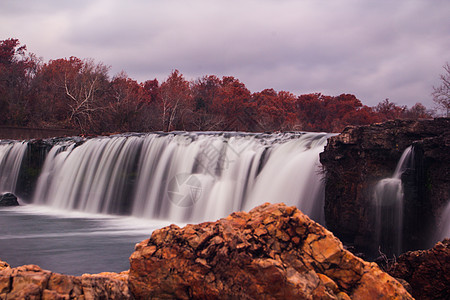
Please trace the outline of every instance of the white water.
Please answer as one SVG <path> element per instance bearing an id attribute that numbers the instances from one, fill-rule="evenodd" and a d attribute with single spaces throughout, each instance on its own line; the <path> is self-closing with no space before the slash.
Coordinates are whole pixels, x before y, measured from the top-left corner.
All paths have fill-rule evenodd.
<path id="1" fill-rule="evenodd" d="M 78 147 L 55 145 L 47 156 L 32 202 L 57 208 L 95 213 L 122 214 L 151 219 L 167 219 L 175 222 L 215 220 L 234 211 L 247 210 L 265 202 L 283 202 L 289 205 L 295 205 L 316 220 L 323 222 L 323 190 L 320 173 L 319 154 L 324 148 L 328 134 L 311 133 L 303 134 L 280 134 L 264 135 L 260 134 L 198 133 L 176 133 L 172 134 L 151 134 L 90 139 Z"/>
<path id="2" fill-rule="evenodd" d="M 441 214 L 438 229 L 437 241 L 441 241 L 446 238 L 450 238 L 450 202 L 449 202 L 444 209 Z"/>
<path id="3" fill-rule="evenodd" d="M 274 134 L 216 133 L 180 133 L 165 134 L 138 134 L 89 139 L 80 145 L 80 140 L 62 141 L 54 145 L 48 153 L 39 176 L 31 204 L 15 207 L 0 207 L 0 258 L 15 266 L 26 264 L 37 264 L 52 271 L 75 275 L 105 271 L 119 272 L 129 268 L 127 257 L 132 253 L 134 244 L 150 236 L 152 231 L 172 223 L 182 226 L 187 222 L 197 222 L 222 218 L 234 211 L 247 210 L 265 202 L 284 202 L 298 207 L 315 219 L 323 222 L 323 188 L 319 156 L 325 145 L 328 134 L 296 133 Z M 22 160 L 26 147 L 26 143 L 0 143 L 0 191 L 14 191 Z"/>
<path id="4" fill-rule="evenodd" d="M 11 142 L 9 143 L 4 143 L 0 144 L 0 194 L 7 192 L 11 192 L 14 193 L 16 189 L 16 185 L 22 161 L 27 148 L 27 142 Z"/>
<path id="5" fill-rule="evenodd" d="M 397 165 L 392 177 L 380 180 L 375 187 L 374 194 L 374 202 L 376 211 L 375 215 L 376 239 L 383 251 L 389 254 L 393 253 L 399 255 L 402 251 L 403 211 L 404 209 L 404 198 L 403 187 L 401 177 L 405 170 L 413 167 L 413 151 L 411 146 L 405 149 Z"/>

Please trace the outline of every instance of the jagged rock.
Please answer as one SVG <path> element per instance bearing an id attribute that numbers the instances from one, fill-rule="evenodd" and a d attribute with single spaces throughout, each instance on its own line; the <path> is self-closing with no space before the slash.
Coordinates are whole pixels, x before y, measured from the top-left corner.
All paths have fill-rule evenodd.
<path id="1" fill-rule="evenodd" d="M 396 120 L 374 125 L 348 127 L 339 135 L 330 138 L 320 159 L 325 171 L 325 216 L 327 227 L 344 243 L 355 247 L 356 251 L 365 253 L 371 259 L 378 257 L 378 244 L 375 238 L 373 199 L 374 188 L 379 180 L 391 177 L 404 150 L 413 144 L 415 169 L 404 173 L 402 177 L 405 203 L 403 231 L 403 248 L 409 250 L 426 248 L 430 234 L 435 228 L 440 213 L 450 197 L 450 118 L 438 118 L 433 120 Z"/>
<path id="2" fill-rule="evenodd" d="M 11 193 L 6 193 L 1 195 L 0 196 L 0 206 L 19 206 L 19 204 L 15 195 Z"/>
<path id="3" fill-rule="evenodd" d="M 45 270 L 35 265 L 26 265 L 15 268 L 11 268 L 7 263 L 0 261 L 0 299 L 131 299 L 128 288 L 127 277 L 127 273 L 120 274 L 110 273 L 104 273 L 92 275 L 87 274 L 77 277 L 68 275 L 64 275 Z"/>
<path id="4" fill-rule="evenodd" d="M 9 267 L 10 267 L 9 264 L 0 260 L 0 271 Z"/>
<path id="5" fill-rule="evenodd" d="M 288 207 L 283 204 L 264 204 L 247 213 L 243 212 L 234 213 L 226 218 L 197 225 L 188 225 L 183 228 L 173 225 L 154 231 L 151 238 L 136 245 L 135 251 L 130 258 L 129 288 L 132 294 L 138 299 L 165 298 L 189 299 L 193 298 L 210 299 L 220 298 L 249 299 L 347 299 L 412 299 L 400 283 L 387 274 L 381 271 L 375 263 L 368 263 L 344 250 L 342 243 L 327 230 L 310 219 L 294 207 Z"/>
<path id="6" fill-rule="evenodd" d="M 448 299 L 450 292 L 450 239 L 446 239 L 436 244 L 432 249 L 428 250 L 410 251 L 399 256 L 396 262 L 389 267 L 388 272 L 394 277 L 403 279 L 409 283 L 411 287 L 413 296 L 418 299 Z"/>

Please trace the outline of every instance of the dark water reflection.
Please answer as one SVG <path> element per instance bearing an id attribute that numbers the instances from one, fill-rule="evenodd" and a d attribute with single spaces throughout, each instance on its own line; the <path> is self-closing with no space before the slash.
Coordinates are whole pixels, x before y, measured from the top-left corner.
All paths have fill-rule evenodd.
<path id="1" fill-rule="evenodd" d="M 29 205 L 11 208 L 0 208 L 0 260 L 4 260 L 14 267 L 26 264 L 36 264 L 45 269 L 60 273 L 74 275 L 80 275 L 84 273 L 117 272 L 129 269 L 129 257 L 134 249 L 134 245 L 144 239 L 148 238 L 153 230 L 170 224 L 166 222 L 140 220 L 131 218 L 70 213 L 52 211 L 47 208 Z"/>

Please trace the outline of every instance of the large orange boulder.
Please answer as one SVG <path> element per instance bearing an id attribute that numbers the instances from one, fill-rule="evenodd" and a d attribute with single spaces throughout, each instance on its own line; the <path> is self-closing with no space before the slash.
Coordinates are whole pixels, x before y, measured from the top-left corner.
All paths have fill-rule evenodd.
<path id="1" fill-rule="evenodd" d="M 208 299 L 223 298 L 248 299 L 413 299 L 402 285 L 391 276 L 381 271 L 375 263 L 368 263 L 346 251 L 340 241 L 330 232 L 310 219 L 296 208 L 280 204 L 264 204 L 247 213 L 243 212 L 235 213 L 218 221 L 186 226 L 182 228 L 172 225 L 153 232 L 151 238 L 138 244 L 130 258 L 129 287 L 132 294 L 138 299 L 163 298 L 191 299 L 195 298 Z"/>

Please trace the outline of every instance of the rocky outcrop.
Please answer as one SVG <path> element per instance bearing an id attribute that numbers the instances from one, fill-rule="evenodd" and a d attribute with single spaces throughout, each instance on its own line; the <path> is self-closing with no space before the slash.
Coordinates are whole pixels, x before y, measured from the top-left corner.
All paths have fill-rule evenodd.
<path id="1" fill-rule="evenodd" d="M 325 216 L 327 228 L 339 237 L 344 243 L 355 247 L 357 251 L 366 253 L 370 259 L 378 256 L 378 244 L 375 240 L 374 213 L 372 202 L 375 184 L 381 179 L 391 177 L 404 150 L 409 146 L 413 145 L 415 168 L 404 173 L 402 179 L 405 191 L 405 198 L 403 243 L 404 249 L 411 250 L 426 248 L 431 231 L 435 230 L 437 220 L 441 211 L 450 198 L 450 118 L 441 118 L 432 120 L 399 120 L 378 124 L 346 128 L 341 134 L 330 138 L 320 159 L 325 171 Z"/>
<path id="2" fill-rule="evenodd" d="M 19 206 L 19 204 L 15 195 L 11 193 L 6 193 L 1 195 L 0 196 L 0 206 Z"/>
<path id="3" fill-rule="evenodd" d="M 448 299 L 450 292 L 450 239 L 445 240 L 437 243 L 432 249 L 428 250 L 411 251 L 399 256 L 396 262 L 389 267 L 388 271 L 392 276 L 406 280 L 410 285 L 412 289 L 412 295 L 418 299 Z"/>
<path id="4" fill-rule="evenodd" d="M 127 273 L 116 274 L 114 273 L 104 273 L 93 275 L 86 274 L 78 277 L 54 273 L 42 269 L 35 265 L 26 265 L 15 268 L 11 268 L 7 263 L 0 261 L 0 299 L 131 299 L 127 283 Z"/>
<path id="5" fill-rule="evenodd" d="M 294 207 L 288 207 L 283 204 L 265 204 L 247 213 L 239 212 L 217 221 L 187 226 L 183 228 L 173 225 L 154 231 L 150 239 L 139 243 L 130 258 L 129 288 L 132 294 L 139 299 L 163 298 L 168 299 L 213 299 L 217 298 L 252 299 L 342 299 L 412 299 L 400 283 L 387 274 L 381 271 L 375 263 L 368 263 L 346 251 L 339 240 L 327 230 L 310 219 Z"/>

